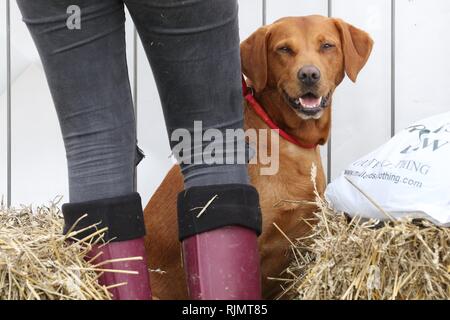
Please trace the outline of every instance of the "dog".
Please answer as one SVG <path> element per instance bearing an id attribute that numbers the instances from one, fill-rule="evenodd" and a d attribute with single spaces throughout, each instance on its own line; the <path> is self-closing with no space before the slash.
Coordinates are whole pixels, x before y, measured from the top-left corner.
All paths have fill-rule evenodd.
<path id="1" fill-rule="evenodd" d="M 263 218 L 263 229 L 259 240 L 263 298 L 270 299 L 277 297 L 282 290 L 280 283 L 270 278 L 277 278 L 288 266 L 291 260 L 289 239 L 296 239 L 307 235 L 311 224 L 305 221 L 312 218 L 316 207 L 310 203 L 316 199 L 311 178 L 311 168 L 314 163 L 317 167 L 317 187 L 320 194 L 324 192 L 326 182 L 318 146 L 326 143 L 330 133 L 332 96 L 335 90 L 346 75 L 354 82 L 371 54 L 373 41 L 367 33 L 342 20 L 318 16 L 282 18 L 272 24 L 260 28 L 241 44 L 242 70 L 253 89 L 255 97 L 271 119 L 279 128 L 305 145 L 311 145 L 315 148 L 303 148 L 283 138 L 279 139 L 279 172 L 272 176 L 260 175 L 260 164 L 250 165 L 248 170 L 252 185 L 258 190 Z M 182 262 L 181 248 L 177 235 L 177 194 L 183 190 L 183 179 L 179 167 L 174 165 L 145 208 L 144 214 L 147 231 L 146 244 L 150 268 L 156 270 L 151 275 L 153 295 L 159 299 L 189 299 Z M 245 129 L 268 129 L 268 126 L 246 100 L 244 106 Z"/>

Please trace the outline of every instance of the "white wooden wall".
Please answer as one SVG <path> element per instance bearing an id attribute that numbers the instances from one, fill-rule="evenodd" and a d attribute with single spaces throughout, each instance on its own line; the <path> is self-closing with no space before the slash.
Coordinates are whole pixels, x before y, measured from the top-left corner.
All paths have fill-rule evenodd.
<path id="1" fill-rule="evenodd" d="M 432 114 L 447 111 L 450 104 L 450 96 L 448 92 L 450 68 L 450 43 L 445 38 L 450 30 L 450 2 L 446 0 L 395 0 L 393 12 L 393 0 L 240 0 L 240 13 L 241 39 L 245 38 L 265 21 L 269 23 L 283 16 L 316 14 L 337 16 L 368 31 L 375 40 L 374 54 L 355 85 L 346 79 L 336 94 L 333 107 L 333 126 L 331 144 L 323 148 L 324 161 L 333 179 L 348 163 L 372 150 L 390 138 L 392 130 L 397 131 L 414 121 Z M 10 0 L 11 33 L 11 95 L 11 197 L 13 205 L 47 202 L 57 195 L 67 195 L 66 165 L 63 144 L 49 92 L 38 56 L 15 2 Z M 172 164 L 162 113 L 154 81 L 141 44 L 135 38 L 133 23 L 128 18 L 127 29 L 128 57 L 130 76 L 137 105 L 139 143 L 147 156 L 138 169 L 138 190 L 146 203 Z M 0 0 L 0 195 L 7 195 L 8 185 L 7 170 L 7 95 L 7 0 Z"/>

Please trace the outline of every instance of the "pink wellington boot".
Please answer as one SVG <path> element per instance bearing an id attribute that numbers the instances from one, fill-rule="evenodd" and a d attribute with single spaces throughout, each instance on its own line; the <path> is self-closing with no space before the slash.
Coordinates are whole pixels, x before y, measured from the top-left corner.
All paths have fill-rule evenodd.
<path id="1" fill-rule="evenodd" d="M 90 261 L 100 269 L 111 270 L 112 272 L 104 272 L 99 279 L 100 284 L 111 288 L 108 288 L 114 300 L 151 300 L 151 294 L 149 276 L 149 271 L 147 265 L 147 256 L 144 245 L 144 238 L 118 242 L 112 242 L 105 245 L 96 245 L 89 254 L 90 258 L 96 258 Z M 128 271 L 134 274 L 118 273 L 112 270 Z M 113 260 L 125 259 L 125 261 L 115 261 Z M 131 257 L 134 260 L 126 260 Z"/>
<path id="2" fill-rule="evenodd" d="M 234 226 L 213 230 L 184 240 L 182 245 L 189 292 L 191 299 L 208 300 L 261 300 L 261 285 L 257 236 L 253 230 Z"/>
<path id="3" fill-rule="evenodd" d="M 196 300 L 261 300 L 261 283 L 259 255 L 257 237 L 261 230 L 261 216 L 257 191 L 249 185 L 217 185 L 219 186 L 196 187 L 190 188 L 179 194 L 178 202 L 179 226 L 180 238 L 182 245 L 187 283 L 190 297 Z"/>
<path id="4" fill-rule="evenodd" d="M 96 225 L 97 230 L 108 228 L 102 237 L 103 245 L 95 245 L 88 256 L 92 263 L 99 269 L 106 269 L 112 272 L 103 272 L 99 279 L 100 283 L 108 288 L 112 294 L 114 300 L 151 300 L 151 294 L 147 258 L 144 243 L 145 229 L 141 199 L 138 193 L 133 193 L 128 195 L 107 199 L 96 200 L 80 203 L 69 203 L 63 205 L 62 210 L 65 222 L 64 229 L 64 235 L 70 231 L 85 230 L 74 237 L 78 239 L 87 238 L 93 231 L 91 226 Z M 112 270 L 126 271 L 121 273 Z"/>

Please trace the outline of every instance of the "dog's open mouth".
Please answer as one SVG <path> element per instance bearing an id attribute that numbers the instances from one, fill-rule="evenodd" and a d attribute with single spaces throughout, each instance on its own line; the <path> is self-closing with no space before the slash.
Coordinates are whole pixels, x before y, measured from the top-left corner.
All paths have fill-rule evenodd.
<path id="1" fill-rule="evenodd" d="M 328 104 L 331 94 L 331 92 L 324 96 L 319 97 L 312 93 L 308 93 L 301 96 L 297 98 L 291 98 L 286 92 L 285 96 L 292 108 L 293 108 L 298 112 L 302 113 L 308 116 L 315 116 L 328 106 Z"/>

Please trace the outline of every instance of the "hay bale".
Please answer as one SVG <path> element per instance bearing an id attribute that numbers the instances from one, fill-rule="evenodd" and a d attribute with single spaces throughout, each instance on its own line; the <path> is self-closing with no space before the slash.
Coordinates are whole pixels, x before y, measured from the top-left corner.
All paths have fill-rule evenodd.
<path id="1" fill-rule="evenodd" d="M 95 300 L 112 299 L 107 288 L 98 284 L 99 269 L 84 259 L 94 243 L 91 237 L 78 241 L 71 239 L 77 233 L 71 232 L 66 236 L 62 235 L 63 222 L 61 213 L 55 200 L 50 206 L 39 207 L 34 212 L 31 207 L 23 207 L 19 209 L 6 209 L 2 202 L 0 206 L 0 300 L 40 299 L 61 300 Z M 93 234 L 100 234 L 106 230 L 96 230 L 93 225 Z"/>
<path id="2" fill-rule="evenodd" d="M 283 276 L 284 296 L 293 299 L 346 299 L 350 300 L 363 299 L 385 300 L 390 299 L 403 300 L 440 299 L 450 299 L 450 229 L 438 227 L 427 221 L 406 219 L 384 223 L 372 220 L 366 221 L 356 218 L 350 221 L 345 214 L 336 212 L 316 193 L 316 202 L 318 208 L 311 235 L 302 239 L 296 240 L 292 248 L 294 255 L 293 263 L 285 272 Z M 315 175 L 313 168 L 313 183 Z"/>

